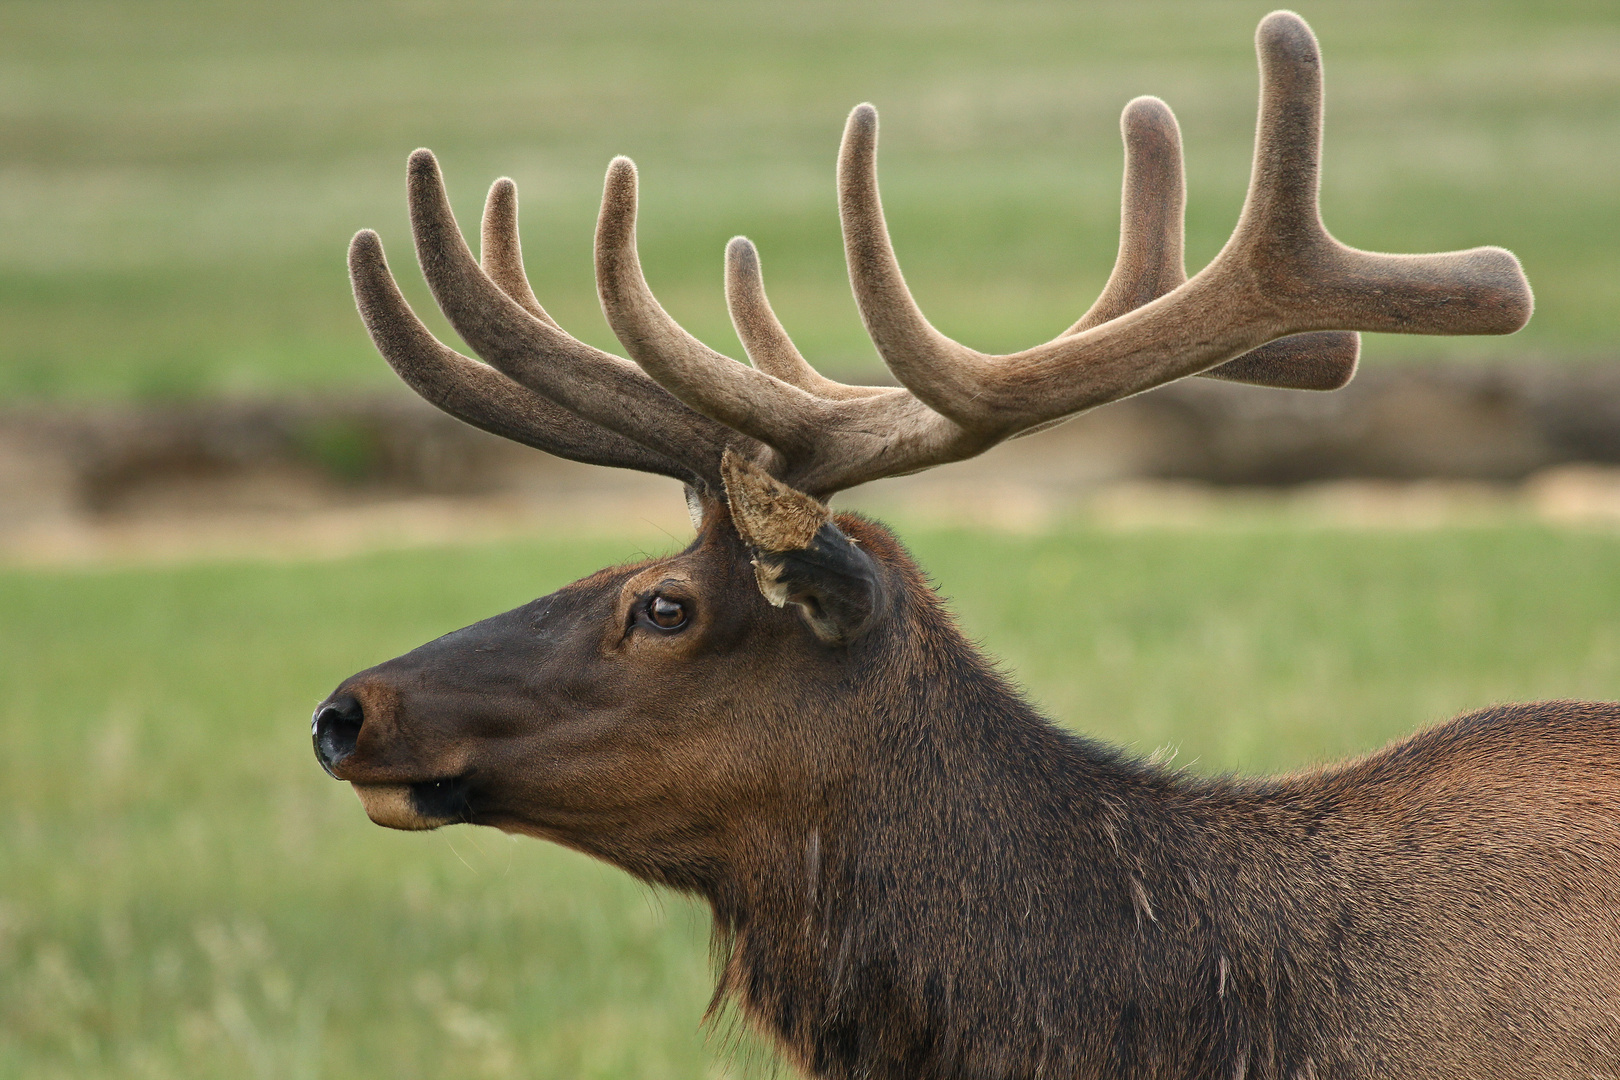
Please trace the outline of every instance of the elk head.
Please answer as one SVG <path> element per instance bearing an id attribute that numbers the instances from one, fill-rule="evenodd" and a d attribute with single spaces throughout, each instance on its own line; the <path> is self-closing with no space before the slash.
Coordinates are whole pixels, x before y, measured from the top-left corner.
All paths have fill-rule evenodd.
<path id="1" fill-rule="evenodd" d="M 1516 258 L 1498 247 L 1429 255 L 1379 255 L 1341 245 L 1321 224 L 1317 203 L 1321 107 L 1320 59 L 1312 32 L 1295 14 L 1273 13 L 1258 28 L 1261 94 L 1252 178 L 1241 217 L 1226 247 L 1191 280 L 1182 264 L 1183 179 L 1178 126 L 1164 102 L 1143 96 L 1122 113 L 1125 162 L 1120 254 L 1101 298 L 1054 340 L 1007 356 L 984 355 L 938 333 L 910 297 L 890 244 L 876 184 L 877 112 L 863 103 L 849 115 L 838 163 L 838 194 L 849 275 L 864 324 L 899 387 L 850 386 L 823 378 L 801 356 L 769 307 L 754 246 L 739 236 L 726 247 L 726 301 L 750 365 L 711 351 L 670 319 L 644 282 L 635 247 L 636 168 L 624 157 L 610 164 L 596 236 L 596 275 L 604 313 L 632 360 L 595 350 L 565 333 L 536 300 L 522 270 L 512 181 L 495 182 L 483 217 L 481 263 L 461 238 L 433 155 L 418 149 L 408 162 L 409 201 L 418 259 L 439 306 L 482 363 L 440 344 L 405 305 L 373 231 L 354 237 L 349 261 L 358 307 L 378 349 L 404 381 L 436 406 L 478 427 L 569 459 L 666 475 L 684 482 L 699 535 L 682 553 L 606 570 L 347 679 L 314 716 L 315 753 L 333 776 L 353 783 L 373 821 L 407 830 L 467 821 L 527 832 L 590 851 L 647 878 L 711 894 L 779 824 L 812 816 L 816 801 L 857 770 L 892 726 L 918 720 L 898 698 L 927 696 L 954 677 L 937 644 L 950 627 L 927 584 L 883 528 L 827 509 L 837 491 L 965 458 L 1109 402 L 1194 374 L 1299 390 L 1339 388 L 1354 374 L 1360 331 L 1442 334 L 1513 333 L 1530 317 L 1532 298 Z"/>

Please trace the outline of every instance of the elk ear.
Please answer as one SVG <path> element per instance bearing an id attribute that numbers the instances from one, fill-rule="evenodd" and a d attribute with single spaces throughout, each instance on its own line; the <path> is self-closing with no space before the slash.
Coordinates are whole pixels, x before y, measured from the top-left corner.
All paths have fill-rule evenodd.
<path id="1" fill-rule="evenodd" d="M 730 516 L 740 536 L 752 549 L 756 580 L 765 598 L 776 607 L 795 604 L 818 639 L 829 645 L 846 645 L 856 640 L 874 624 L 887 604 L 881 573 L 871 556 L 833 522 L 827 505 L 778 481 L 755 464 L 727 448 L 722 459 L 722 473 Z"/>

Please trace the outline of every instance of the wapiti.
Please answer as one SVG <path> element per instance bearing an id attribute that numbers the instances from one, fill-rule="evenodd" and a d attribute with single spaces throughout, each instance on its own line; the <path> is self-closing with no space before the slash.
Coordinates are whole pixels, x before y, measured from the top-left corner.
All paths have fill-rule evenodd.
<path id="1" fill-rule="evenodd" d="M 739 237 L 726 248 L 726 298 L 751 366 L 713 352 L 680 329 L 648 291 L 635 250 L 636 170 L 622 157 L 610 165 L 596 239 L 596 274 L 605 315 L 634 363 L 569 337 L 536 301 L 522 271 L 512 183 L 490 189 L 477 262 L 454 223 L 435 159 L 423 150 L 409 159 L 409 199 L 418 258 L 438 303 L 483 364 L 438 343 L 404 304 L 372 231 L 355 236 L 349 258 L 358 306 L 378 350 L 416 392 L 466 422 L 563 457 L 683 480 L 698 536 L 682 553 L 606 570 L 347 679 L 315 714 L 315 751 L 332 776 L 352 783 L 373 821 L 408 830 L 468 821 L 557 841 L 709 902 L 723 957 L 715 1001 L 733 1001 L 806 1076 L 833 1078 L 1191 1077 L 1586 1078 L 1620 1074 L 1620 706 L 1568 703 L 1507 707 L 1463 717 L 1346 765 L 1271 779 L 1212 779 L 1167 772 L 1065 732 L 1035 713 L 960 633 L 905 551 L 880 524 L 828 510 L 829 496 L 864 482 L 962 459 L 1081 411 L 1198 373 L 1280 387 L 1333 389 L 1353 374 L 1359 332 L 1512 333 L 1529 318 L 1532 297 L 1515 257 L 1497 247 L 1434 255 L 1377 255 L 1342 246 L 1320 224 L 1317 201 L 1322 78 L 1317 43 L 1300 17 L 1279 11 L 1257 30 L 1262 87 L 1252 180 L 1236 232 L 1210 265 L 1189 280 L 1182 269 L 1182 170 L 1177 125 L 1163 102 L 1140 97 L 1124 109 L 1125 175 L 1120 256 L 1101 299 L 1059 338 L 1011 356 L 985 356 L 939 334 L 912 302 L 888 240 L 875 181 L 876 111 L 862 104 L 849 117 L 837 168 L 848 271 L 866 328 L 901 388 L 844 386 L 815 373 L 766 303 L 755 248 Z"/>

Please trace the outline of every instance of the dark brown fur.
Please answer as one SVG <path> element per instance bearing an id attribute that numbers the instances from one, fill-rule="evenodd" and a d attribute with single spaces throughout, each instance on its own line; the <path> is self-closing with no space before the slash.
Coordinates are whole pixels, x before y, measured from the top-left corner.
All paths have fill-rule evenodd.
<path id="1" fill-rule="evenodd" d="M 363 783 L 410 784 L 425 826 L 461 819 L 556 840 L 708 901 L 727 952 L 719 984 L 807 1075 L 832 1078 L 1107 1077 L 1590 1077 L 1620 1074 L 1620 706 L 1575 703 L 1504 707 L 1465 716 L 1347 765 L 1270 780 L 1209 779 L 1157 769 L 1060 730 L 1036 714 L 961 635 L 915 566 L 886 530 L 852 517 L 837 522 L 882 569 L 887 617 L 851 646 L 829 649 L 796 613 L 765 602 L 724 509 L 711 506 L 703 535 L 683 554 L 602 572 L 517 610 L 445 637 L 344 683 L 367 709 L 357 746 L 336 774 Z M 693 604 L 692 625 L 674 636 L 636 628 L 636 603 L 655 588 Z M 419 782 L 448 779 L 461 801 L 447 811 Z"/>

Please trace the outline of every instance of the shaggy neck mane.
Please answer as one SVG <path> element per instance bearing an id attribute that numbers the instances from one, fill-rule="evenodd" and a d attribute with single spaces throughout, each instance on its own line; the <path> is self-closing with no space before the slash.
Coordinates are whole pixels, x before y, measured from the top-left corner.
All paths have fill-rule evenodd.
<path id="1" fill-rule="evenodd" d="M 1235 1017 L 1188 1026 L 1187 1016 L 1229 1000 L 1236 981 L 1221 940 L 1237 931 L 1211 921 L 1223 862 L 1218 837 L 1197 837 L 1210 810 L 1254 798 L 1229 785 L 1166 773 L 1062 731 L 1036 713 L 960 633 L 932 590 L 897 545 L 867 525 L 861 537 L 903 581 L 893 621 L 864 668 L 874 684 L 851 696 L 847 722 L 869 734 L 850 767 L 805 814 L 777 828 L 751 852 L 750 866 L 704 890 L 714 907 L 722 971 L 714 1003 L 730 999 L 777 1037 L 788 1055 L 817 1077 L 1040 1076 L 1047 1060 L 1114 1062 L 1128 1076 L 1137 1049 L 1154 1041 L 1183 1058 L 1236 1064 L 1251 1040 Z"/>

